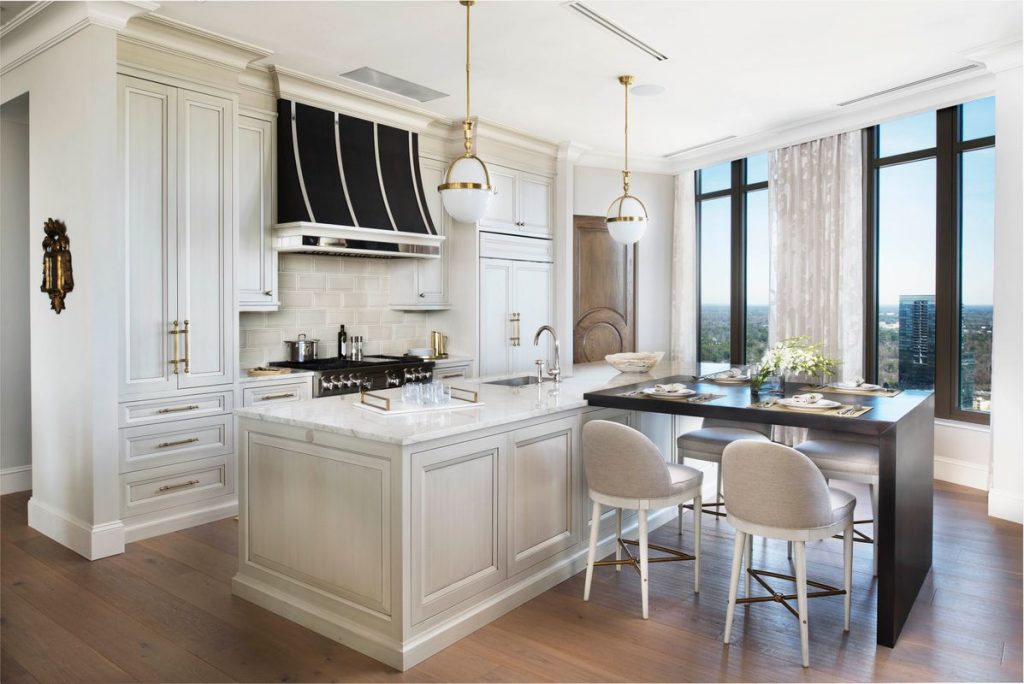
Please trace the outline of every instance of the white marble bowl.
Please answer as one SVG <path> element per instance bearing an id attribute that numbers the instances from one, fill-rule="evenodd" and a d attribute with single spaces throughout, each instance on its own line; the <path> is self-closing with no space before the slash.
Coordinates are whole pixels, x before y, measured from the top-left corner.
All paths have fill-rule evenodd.
<path id="1" fill-rule="evenodd" d="M 612 354 L 605 356 L 605 361 L 618 371 L 626 373 L 644 373 L 648 372 L 658 364 L 666 352 L 636 352 L 634 353 L 622 353 Z"/>

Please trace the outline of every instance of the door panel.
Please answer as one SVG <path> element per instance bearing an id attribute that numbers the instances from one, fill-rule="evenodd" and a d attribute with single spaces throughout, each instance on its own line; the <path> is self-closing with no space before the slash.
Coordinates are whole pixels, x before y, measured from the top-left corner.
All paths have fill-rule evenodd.
<path id="1" fill-rule="evenodd" d="M 553 289 L 552 284 L 553 268 L 551 263 L 523 262 L 514 262 L 513 280 L 514 284 L 513 311 L 520 314 L 521 343 L 519 347 L 515 349 L 513 373 L 536 373 L 535 361 L 539 359 L 551 362 L 554 358 L 553 338 L 547 333 L 542 336 L 539 346 L 534 346 L 533 339 L 540 326 L 553 323 Z"/>
<path id="2" fill-rule="evenodd" d="M 551 234 L 551 180 L 542 177 L 523 174 L 520 176 L 519 195 L 519 218 L 522 224 L 521 229 L 528 232 L 547 235 Z"/>
<path id="3" fill-rule="evenodd" d="M 234 378 L 235 354 L 232 265 L 232 170 L 233 162 L 232 137 L 229 127 L 233 127 L 232 103 L 227 100 L 180 89 L 178 100 L 178 267 L 179 317 L 189 323 L 188 344 L 189 372 L 179 375 L 179 387 L 196 387 L 231 383 Z"/>
<path id="4" fill-rule="evenodd" d="M 437 259 L 416 259 L 418 288 L 417 295 L 420 304 L 446 305 L 448 301 L 448 279 L 451 247 L 445 242 L 441 247 L 441 256 Z M 428 212 L 439 236 L 446 236 L 449 217 L 443 210 L 439 192 L 426 192 L 426 205 L 423 210 Z M 421 177 L 425 188 L 435 188 L 444 182 L 445 168 L 441 163 L 430 161 L 421 161 Z"/>
<path id="5" fill-rule="evenodd" d="M 574 216 L 574 345 L 573 358 L 576 363 L 600 361 L 608 354 L 635 351 L 635 246 L 618 243 L 611 238 L 602 217 Z"/>
<path id="6" fill-rule="evenodd" d="M 125 314 L 123 319 L 120 388 L 122 396 L 173 390 L 178 386 L 170 363 L 172 352 L 171 322 L 176 318 L 177 306 L 176 275 L 176 212 L 174 171 L 176 163 L 175 129 L 176 89 L 142 80 L 121 76 L 119 80 L 121 148 L 125 189 Z"/>
<path id="7" fill-rule="evenodd" d="M 236 267 L 239 291 L 239 300 L 242 307 L 272 308 L 277 300 L 276 287 L 276 261 L 271 243 L 271 227 L 274 222 L 272 200 L 274 191 L 273 144 L 273 128 L 270 121 L 240 115 L 237 132 L 239 183 L 239 257 Z"/>
<path id="8" fill-rule="evenodd" d="M 491 200 L 487 213 L 480 221 L 481 225 L 503 230 L 516 230 L 518 203 L 516 188 L 516 172 L 506 168 L 494 165 L 489 165 L 488 170 L 495 193 Z"/>
<path id="9" fill-rule="evenodd" d="M 510 359 L 513 350 L 511 339 L 514 327 L 509 319 L 512 309 L 513 261 L 490 259 L 480 259 L 480 377 L 511 374 Z"/>

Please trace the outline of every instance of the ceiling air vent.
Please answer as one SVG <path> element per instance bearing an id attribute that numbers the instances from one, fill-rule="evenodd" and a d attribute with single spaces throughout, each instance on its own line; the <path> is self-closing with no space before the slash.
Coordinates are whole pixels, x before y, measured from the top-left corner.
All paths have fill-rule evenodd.
<path id="1" fill-rule="evenodd" d="M 976 69 L 981 67 L 981 64 L 971 64 L 962 67 L 893 87 L 846 101 L 838 103 L 838 107 L 843 107 L 913 87 L 944 78 L 949 76 Z"/>
<path id="2" fill-rule="evenodd" d="M 682 149 L 663 155 L 663 158 L 670 159 L 674 157 L 715 145 L 738 137 L 735 135 L 730 135 L 725 137 L 710 141 L 686 148 Z"/>
<path id="3" fill-rule="evenodd" d="M 338 75 L 341 77 L 422 102 L 426 102 L 450 96 L 448 94 L 390 75 L 366 66 Z"/>
<path id="4" fill-rule="evenodd" d="M 648 44 L 581 2 L 567 2 L 565 6 L 617 36 L 628 43 L 644 52 L 658 61 L 665 61 L 669 57 Z"/>

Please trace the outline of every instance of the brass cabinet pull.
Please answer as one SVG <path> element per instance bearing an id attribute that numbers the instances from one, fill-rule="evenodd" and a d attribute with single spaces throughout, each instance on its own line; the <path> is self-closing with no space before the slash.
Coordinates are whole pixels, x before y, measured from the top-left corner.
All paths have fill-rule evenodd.
<path id="1" fill-rule="evenodd" d="M 184 445 L 200 441 L 198 437 L 194 437 L 186 439 L 170 442 L 165 442 L 157 444 L 157 448 L 165 448 Z"/>
<path id="2" fill-rule="evenodd" d="M 190 404 L 190 405 L 162 408 L 157 411 L 158 414 L 163 414 L 187 411 L 196 410 L 200 408 L 200 406 L 195 404 Z"/>
<path id="3" fill-rule="evenodd" d="M 160 492 L 165 492 L 184 488 L 194 486 L 201 482 L 198 480 L 189 480 L 189 481 L 181 483 L 170 485 L 164 485 L 159 487 L 158 490 Z"/>
<path id="4" fill-rule="evenodd" d="M 189 321 L 184 319 L 184 328 L 183 332 L 184 338 L 184 347 L 185 351 L 184 358 L 184 374 L 190 374 L 190 352 Z"/>
<path id="5" fill-rule="evenodd" d="M 446 379 L 458 377 L 464 377 L 464 373 L 460 372 L 456 372 L 458 373 L 452 373 L 444 375 L 441 376 L 441 379 Z"/>
<path id="6" fill-rule="evenodd" d="M 513 312 L 510 316 L 510 321 L 512 324 L 513 333 L 510 339 L 512 346 L 516 347 L 520 346 L 520 323 L 521 317 L 519 313 Z"/>
<path id="7" fill-rule="evenodd" d="M 294 392 L 288 392 L 286 393 L 282 393 L 270 395 L 265 395 L 259 398 L 258 401 L 263 401 L 276 399 L 293 398 L 296 396 Z"/>
<path id="8" fill-rule="evenodd" d="M 173 336 L 173 350 L 172 357 L 169 361 L 169 364 L 173 365 L 173 374 L 179 374 L 179 370 L 178 365 L 180 361 L 178 357 L 178 333 L 179 335 L 178 327 L 179 323 L 176 319 L 172 323 L 173 329 L 168 333 Z"/>

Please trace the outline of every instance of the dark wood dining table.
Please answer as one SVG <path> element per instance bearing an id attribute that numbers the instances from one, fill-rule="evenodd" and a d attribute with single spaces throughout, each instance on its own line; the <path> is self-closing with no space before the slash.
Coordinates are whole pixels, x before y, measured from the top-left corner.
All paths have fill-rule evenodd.
<path id="1" fill-rule="evenodd" d="M 876 551 L 878 557 L 876 642 L 884 646 L 894 646 L 931 566 L 933 526 L 934 404 L 933 391 L 906 390 L 893 397 L 856 395 L 818 390 L 828 399 L 872 408 L 866 414 L 855 418 L 824 414 L 752 407 L 759 397 L 752 397 L 749 386 L 701 381 L 690 375 L 679 375 L 591 392 L 583 395 L 590 405 L 638 411 L 723 419 L 837 431 L 877 437 L 879 446 L 879 479 Z M 701 393 L 710 393 L 723 396 L 707 402 L 691 402 L 630 393 L 656 384 L 681 382 Z M 803 384 L 786 384 L 785 396 L 798 394 Z"/>

